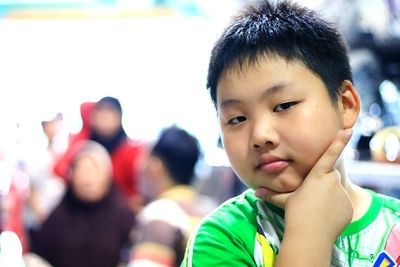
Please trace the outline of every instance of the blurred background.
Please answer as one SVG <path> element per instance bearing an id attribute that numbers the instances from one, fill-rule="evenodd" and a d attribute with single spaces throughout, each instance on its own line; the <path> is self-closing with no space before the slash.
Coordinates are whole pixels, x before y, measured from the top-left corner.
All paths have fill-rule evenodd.
<path id="1" fill-rule="evenodd" d="M 177 125 L 197 137 L 204 155 L 196 168 L 196 188 L 214 199 L 219 203 L 242 190 L 244 186 L 236 182 L 219 144 L 219 133 L 214 109 L 208 95 L 205 85 L 209 55 L 212 46 L 233 12 L 251 0 L 136 0 L 0 0 L 0 196 L 4 199 L 10 191 L 11 177 L 16 177 L 18 190 L 22 192 L 31 185 L 29 173 L 24 173 L 26 165 L 37 157 L 37 153 L 48 146 L 48 137 L 44 134 L 42 122 L 51 121 L 61 114 L 62 123 L 57 126 L 58 148 L 61 152 L 67 147 L 68 135 L 80 132 L 83 126 L 80 109 L 83 102 L 95 102 L 106 95 L 118 98 L 122 105 L 124 130 L 129 137 L 150 144 L 156 140 L 161 130 L 169 125 Z M 400 0 L 297 0 L 302 4 L 317 10 L 340 27 L 349 45 L 355 84 L 360 93 L 363 102 L 362 113 L 354 131 L 354 135 L 346 152 L 349 176 L 357 183 L 383 193 L 400 198 Z M 2 220 L 6 221 L 6 213 L 3 207 Z"/>

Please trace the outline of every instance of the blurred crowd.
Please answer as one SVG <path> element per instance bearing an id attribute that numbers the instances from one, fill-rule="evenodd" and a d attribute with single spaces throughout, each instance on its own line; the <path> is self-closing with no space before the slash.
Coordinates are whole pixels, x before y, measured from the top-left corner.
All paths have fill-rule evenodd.
<path id="1" fill-rule="evenodd" d="M 20 266 L 35 267 L 47 266 L 64 267 L 94 266 L 98 267 L 125 266 L 178 266 L 182 259 L 189 235 L 201 218 L 223 201 L 244 189 L 229 168 L 214 170 L 224 184 L 225 192 L 216 192 L 215 195 L 202 193 L 206 188 L 216 187 L 215 184 L 207 185 L 198 178 L 196 167 L 202 157 L 202 149 L 197 138 L 186 130 L 175 125 L 162 129 L 157 139 L 152 142 L 132 139 L 126 133 L 122 124 L 123 107 L 117 97 L 106 96 L 95 102 L 85 102 L 80 105 L 82 127 L 78 133 L 65 134 L 62 113 L 56 113 L 53 117 L 40 123 L 48 145 L 41 151 L 35 151 L 33 159 L 19 160 L 8 169 L 10 179 L 6 182 L 2 179 L 1 210 L 1 237 L 8 246 L 12 245 L 10 233 L 15 233 L 21 244 L 18 255 L 7 256 L 2 246 L 2 260 L 8 260 L 7 266 L 16 266 L 18 258 L 23 259 Z M 8 162 L 4 154 L 0 162 Z M 4 176 L 5 166 L 1 165 L 1 171 Z"/>

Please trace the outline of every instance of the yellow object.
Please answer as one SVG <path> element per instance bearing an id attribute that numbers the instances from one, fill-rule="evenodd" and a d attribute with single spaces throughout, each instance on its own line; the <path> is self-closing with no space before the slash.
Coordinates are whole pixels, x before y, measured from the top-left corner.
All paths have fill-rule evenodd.
<path id="1" fill-rule="evenodd" d="M 376 133 L 374 135 L 370 142 L 371 155 L 373 160 L 379 162 L 400 163 L 400 126 L 393 126 L 384 128 Z"/>

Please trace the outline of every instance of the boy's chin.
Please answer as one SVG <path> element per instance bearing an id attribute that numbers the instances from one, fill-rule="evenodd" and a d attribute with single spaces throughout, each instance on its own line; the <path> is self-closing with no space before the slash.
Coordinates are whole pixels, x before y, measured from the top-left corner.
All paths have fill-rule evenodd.
<path id="1" fill-rule="evenodd" d="M 295 179 L 280 179 L 280 181 L 276 181 L 277 183 L 269 185 L 271 186 L 260 185 L 254 188 L 256 190 L 260 189 L 264 189 L 268 191 L 269 193 L 278 194 L 285 194 L 290 193 L 295 191 L 301 186 L 304 181 L 305 180 Z"/>
<path id="2" fill-rule="evenodd" d="M 276 191 L 270 188 L 263 187 L 259 187 L 255 189 L 255 196 L 261 199 L 274 203 L 274 200 L 278 199 L 280 200 L 279 202 L 286 199 L 291 195 L 297 190 L 297 188 L 292 190 L 284 190 Z"/>
<path id="3" fill-rule="evenodd" d="M 298 189 L 297 188 L 291 189 L 287 189 L 275 190 L 270 188 L 264 187 L 259 187 L 254 189 L 258 195 L 259 194 L 265 195 L 263 194 L 272 195 L 285 194 L 289 194 L 294 192 Z"/>
<path id="4" fill-rule="evenodd" d="M 282 193 L 271 190 L 266 188 L 260 187 L 255 190 L 255 196 L 260 199 L 268 202 L 280 208 L 285 209 L 286 203 L 290 196 L 294 193 L 293 191 L 283 192 Z"/>

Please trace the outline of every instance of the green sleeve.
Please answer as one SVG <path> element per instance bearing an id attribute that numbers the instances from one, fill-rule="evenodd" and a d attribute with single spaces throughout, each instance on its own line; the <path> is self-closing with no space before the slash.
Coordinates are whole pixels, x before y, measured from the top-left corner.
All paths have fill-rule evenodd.
<path id="1" fill-rule="evenodd" d="M 241 227 L 243 232 L 240 236 L 235 228 L 230 228 L 216 221 L 208 220 L 200 226 L 197 232 L 194 233 L 189 242 L 186 251 L 184 260 L 181 266 L 186 267 L 197 267 L 210 266 L 229 267 L 233 266 L 237 267 L 244 266 L 256 266 L 253 256 L 255 231 L 253 230 L 245 224 Z"/>
<path id="2" fill-rule="evenodd" d="M 223 204 L 216 210 L 204 219 L 196 232 L 192 233 L 192 236 L 188 243 L 182 267 L 197 267 L 212 266 L 229 267 L 233 266 L 237 267 L 244 266 L 257 266 L 254 252 L 256 243 L 257 221 L 257 216 L 256 199 L 253 191 L 248 190 L 242 194 L 229 200 Z M 259 261 L 259 253 L 257 253 L 257 261 Z"/>

